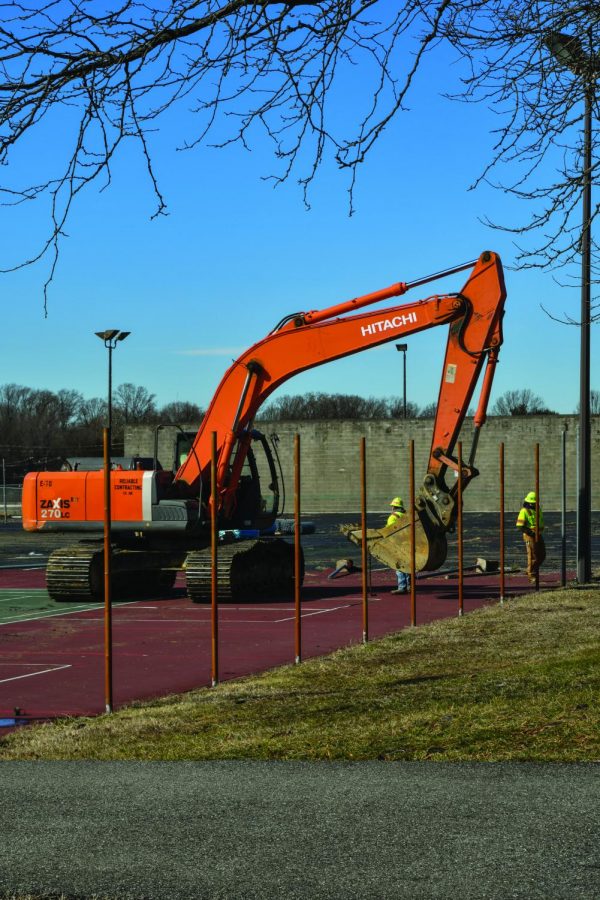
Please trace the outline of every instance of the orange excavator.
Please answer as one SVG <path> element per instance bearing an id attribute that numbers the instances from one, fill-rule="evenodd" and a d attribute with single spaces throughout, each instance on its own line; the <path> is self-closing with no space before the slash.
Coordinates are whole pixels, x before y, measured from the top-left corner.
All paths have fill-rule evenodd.
<path id="1" fill-rule="evenodd" d="M 486 250 L 477 260 L 407 283 L 403 282 L 320 311 L 298 312 L 287 316 L 263 339 L 244 352 L 227 371 L 217 389 L 187 457 L 178 471 L 111 471 L 111 534 L 114 596 L 172 586 L 178 570 L 185 568 L 189 596 L 197 603 L 209 599 L 211 587 L 210 527 L 212 504 L 217 503 L 218 528 L 224 537 L 253 535 L 253 539 L 223 543 L 218 554 L 219 597 L 226 599 L 254 593 L 279 594 L 293 587 L 293 546 L 278 538 L 264 536 L 279 514 L 280 484 L 268 439 L 252 426 L 260 406 L 276 388 L 296 373 L 440 325 L 450 325 L 427 472 L 416 499 L 416 570 L 437 570 L 446 558 L 446 534 L 453 529 L 457 514 L 457 478 L 449 488 L 444 479 L 449 468 L 461 478 L 463 489 L 477 473 L 474 462 L 479 432 L 483 425 L 502 338 L 501 324 L 506 293 L 499 256 Z M 55 600 L 96 601 L 103 593 L 103 545 L 97 534 L 104 526 L 104 475 L 103 471 L 30 472 L 23 484 L 23 527 L 29 531 L 88 532 L 78 543 L 51 552 L 46 575 L 48 591 Z M 368 552 L 393 568 L 407 567 L 410 529 L 402 525 L 367 531 Z M 430 281 L 472 269 L 462 290 L 388 308 L 358 312 Z M 473 446 L 460 474 L 453 450 L 484 364 L 485 370 L 476 414 Z M 213 433 L 217 452 L 216 497 L 211 496 L 211 468 Z M 349 526 L 347 538 L 359 544 L 363 535 Z"/>

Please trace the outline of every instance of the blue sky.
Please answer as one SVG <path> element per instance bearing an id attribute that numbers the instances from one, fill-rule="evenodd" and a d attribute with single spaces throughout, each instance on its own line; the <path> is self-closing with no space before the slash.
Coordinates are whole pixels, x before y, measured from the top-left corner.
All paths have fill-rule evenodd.
<path id="1" fill-rule="evenodd" d="M 505 265 L 508 295 L 504 325 L 505 338 L 491 400 L 508 390 L 529 387 L 557 412 L 572 413 L 578 403 L 579 329 L 552 321 L 541 308 L 541 303 L 555 315 L 579 315 L 579 288 L 558 287 L 550 273 L 510 271 L 516 253 L 510 235 L 488 229 L 479 219 L 521 220 L 526 213 L 523 204 L 487 186 L 469 192 L 469 187 L 489 157 L 496 119 L 484 106 L 453 103 L 439 96 L 456 75 L 442 55 L 432 55 L 426 75 L 419 77 L 410 100 L 411 110 L 395 120 L 358 174 L 354 216 L 348 217 L 347 177 L 328 160 L 311 186 L 309 211 L 294 178 L 275 189 L 264 177 L 278 170 L 268 143 L 259 137 L 251 152 L 236 147 L 179 152 L 175 149 L 190 120 L 184 104 L 159 122 L 160 131 L 150 139 L 156 170 L 170 215 L 151 222 L 154 201 L 139 152 L 132 144 L 115 161 L 112 184 L 102 193 L 93 187 L 75 204 L 49 299 L 48 317 L 44 318 L 42 288 L 46 270 L 44 263 L 0 278 L 4 312 L 4 337 L 0 381 L 50 389 L 77 388 L 87 397 L 104 396 L 106 388 L 106 352 L 93 332 L 114 327 L 133 333 L 114 355 L 114 385 L 129 382 L 147 387 L 159 404 L 185 399 L 206 407 L 221 377 L 235 357 L 266 334 L 288 312 L 322 308 L 399 281 L 408 281 L 477 257 L 486 248 L 499 252 Z M 386 397 L 401 396 L 402 361 L 392 343 L 307 372 L 287 382 L 278 394 L 320 391 Z M 436 400 L 447 330 L 439 328 L 408 338 L 408 399 L 422 405 Z M 3 237 L 0 260 L 4 266 L 28 252 L 43 225 L 43 209 L 0 210 Z M 18 165 L 36 174 L 66 138 L 59 121 L 24 146 Z M 407 303 L 444 290 L 458 290 L 465 279 L 460 275 L 407 295 Z M 592 388 L 600 388 L 600 365 L 592 352 Z M 340 96 L 340 116 L 352 95 Z"/>

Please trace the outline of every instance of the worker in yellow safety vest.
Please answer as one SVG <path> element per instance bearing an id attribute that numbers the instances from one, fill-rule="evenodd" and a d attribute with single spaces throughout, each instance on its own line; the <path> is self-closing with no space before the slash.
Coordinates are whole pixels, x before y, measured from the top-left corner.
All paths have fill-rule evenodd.
<path id="1" fill-rule="evenodd" d="M 537 514 L 538 536 L 536 541 L 536 513 L 537 499 L 535 491 L 530 491 L 525 497 L 515 525 L 521 530 L 527 553 L 527 573 L 530 583 L 535 584 L 539 569 L 546 557 L 546 552 L 544 540 L 542 533 L 544 529 L 544 521 L 541 506 L 539 506 Z"/>
<path id="2" fill-rule="evenodd" d="M 397 524 L 406 514 L 402 498 L 396 497 L 390 502 L 391 512 L 387 520 L 386 527 Z M 402 570 L 396 569 L 397 584 L 397 588 L 391 591 L 392 594 L 405 594 L 409 592 L 410 588 L 410 575 Z"/>

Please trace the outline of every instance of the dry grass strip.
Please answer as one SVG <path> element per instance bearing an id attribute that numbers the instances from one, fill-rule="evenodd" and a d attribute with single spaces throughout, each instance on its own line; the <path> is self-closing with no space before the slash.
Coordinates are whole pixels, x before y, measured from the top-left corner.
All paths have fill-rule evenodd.
<path id="1" fill-rule="evenodd" d="M 600 760 L 600 589 L 570 589 L 529 596 L 478 610 L 462 618 L 441 621 L 403 631 L 367 645 L 357 645 L 327 656 L 237 681 L 122 709 L 109 716 L 68 720 L 23 728 L 0 741 L 0 759 L 202 760 L 207 759 L 348 760 L 489 760 L 585 761 Z"/>

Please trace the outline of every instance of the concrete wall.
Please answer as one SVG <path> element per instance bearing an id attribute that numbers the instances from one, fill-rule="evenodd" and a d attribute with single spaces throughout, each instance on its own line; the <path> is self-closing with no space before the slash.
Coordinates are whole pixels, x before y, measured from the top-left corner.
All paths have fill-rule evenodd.
<path id="1" fill-rule="evenodd" d="M 291 422 L 255 424 L 267 434 L 275 433 L 280 437 L 278 446 L 288 495 L 287 512 L 293 511 L 293 447 L 295 434 L 299 434 L 301 447 L 302 514 L 322 512 L 356 512 L 360 506 L 360 439 L 366 437 L 368 506 L 371 511 L 386 510 L 390 499 L 398 494 L 406 498 L 408 493 L 408 448 L 411 437 L 415 442 L 415 477 L 418 486 L 426 471 L 433 420 Z M 528 417 L 490 417 L 482 430 L 475 462 L 481 473 L 465 491 L 465 509 L 469 511 L 496 511 L 499 503 L 499 448 L 502 441 L 505 446 L 505 500 L 507 510 L 518 508 L 525 493 L 535 487 L 535 444 L 540 444 L 540 492 L 543 506 L 548 510 L 561 509 L 561 459 L 562 431 L 566 433 L 567 506 L 575 510 L 577 475 L 577 416 L 533 416 Z M 125 455 L 153 456 L 155 429 L 151 426 L 128 427 L 125 436 Z M 592 417 L 592 507 L 600 510 L 600 417 Z M 166 469 L 172 465 L 175 428 L 167 426 L 158 432 L 158 458 Z M 465 422 L 461 436 L 464 460 L 468 459 L 473 434 L 472 419 Z"/>

